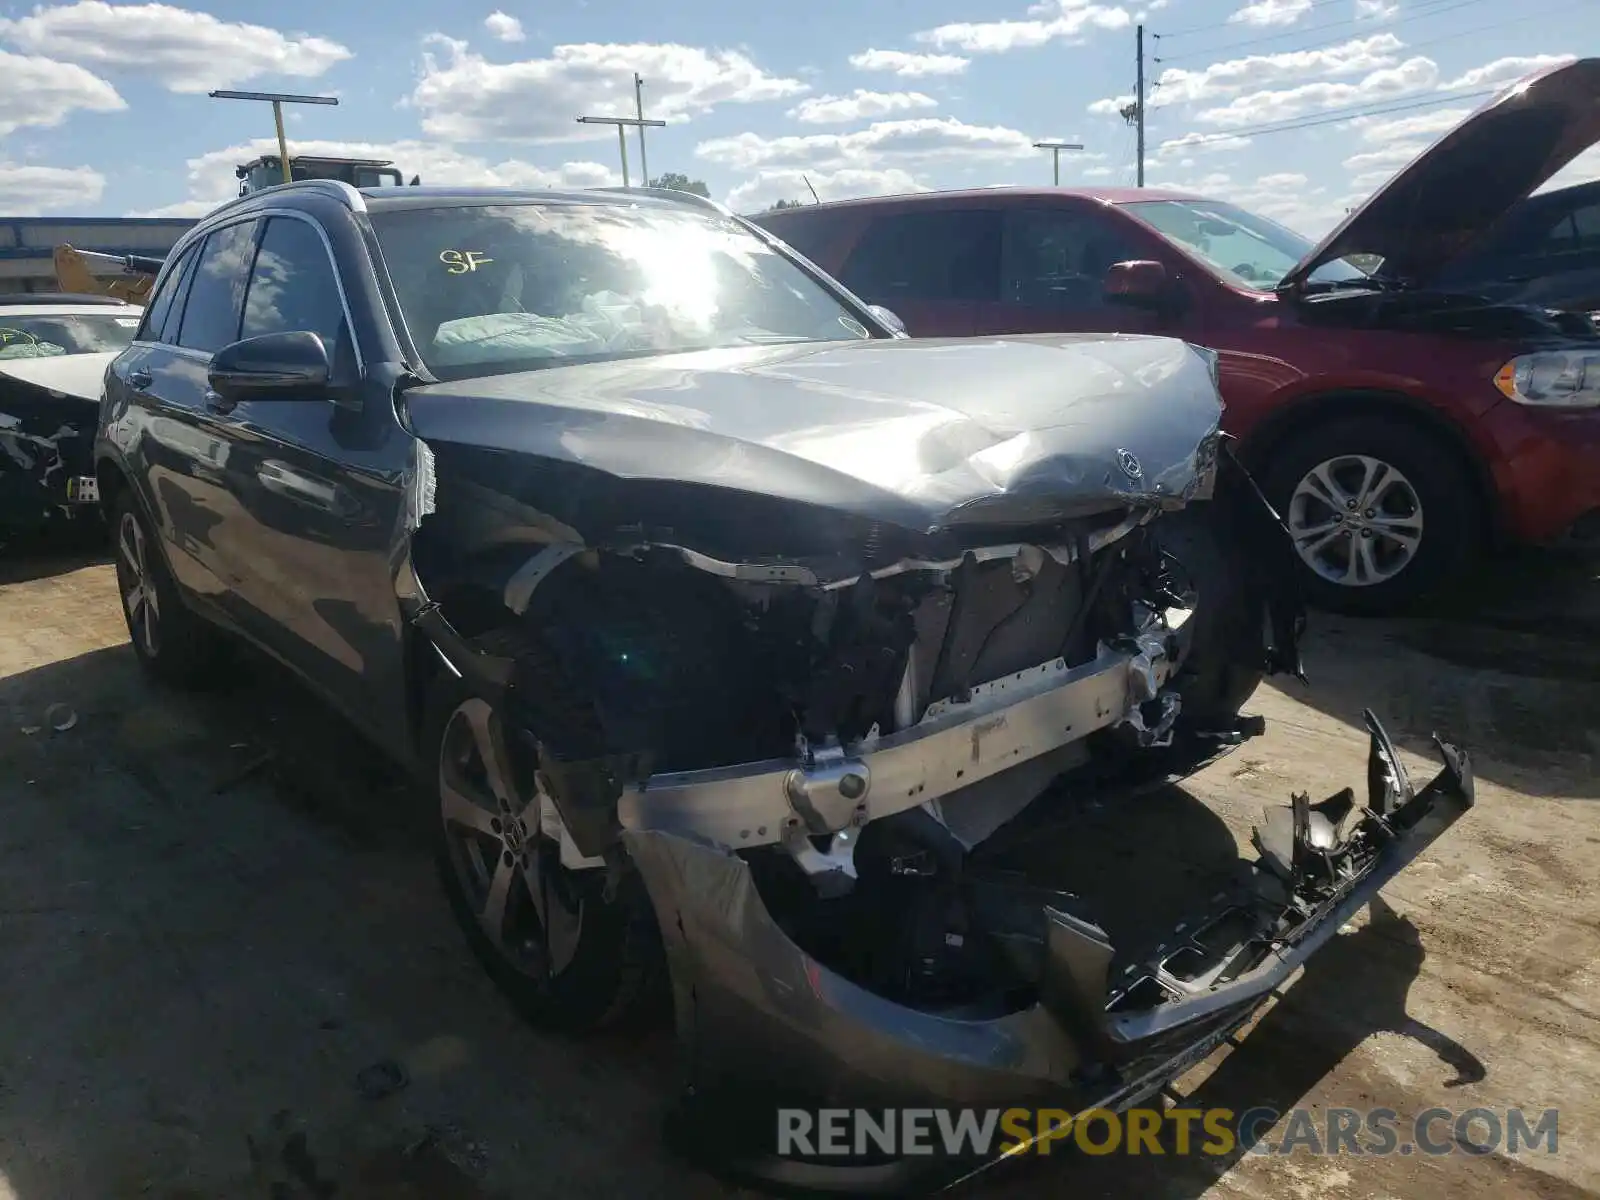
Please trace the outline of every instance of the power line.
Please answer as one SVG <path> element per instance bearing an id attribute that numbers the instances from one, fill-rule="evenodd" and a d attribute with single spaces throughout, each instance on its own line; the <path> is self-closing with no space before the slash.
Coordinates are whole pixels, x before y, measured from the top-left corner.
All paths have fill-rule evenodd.
<path id="1" fill-rule="evenodd" d="M 1156 59 L 1163 64 L 1235 52 L 1250 47 L 1334 29 L 1346 29 L 1344 33 L 1327 41 L 1310 46 L 1298 47 L 1295 52 L 1325 48 L 1351 39 L 1350 27 L 1364 22 L 1357 18 L 1342 19 L 1245 39 L 1185 50 L 1178 55 Z M 1392 28 L 1486 2 L 1486 0 L 1420 0 L 1427 7 L 1410 9 L 1395 20 L 1384 22 L 1381 30 L 1375 28 L 1372 36 Z M 1163 39 L 1175 35 L 1158 35 Z"/>
<path id="2" fill-rule="evenodd" d="M 1404 48 L 1408 50 L 1421 49 L 1474 34 L 1526 23 L 1531 19 L 1555 15 L 1580 8 L 1589 8 L 1593 0 L 1578 0 L 1577 3 L 1560 4 L 1553 8 L 1521 13 L 1516 17 L 1462 30 L 1412 43 L 1406 43 Z"/>
<path id="3" fill-rule="evenodd" d="M 1467 92 L 1454 93 L 1446 96 L 1384 104 L 1379 106 L 1355 105 L 1277 122 L 1270 122 L 1220 132 L 1190 144 L 1202 145 L 1248 137 L 1252 138 L 1362 118 L 1433 107 L 1493 95 L 1500 89 L 1488 88 Z"/>

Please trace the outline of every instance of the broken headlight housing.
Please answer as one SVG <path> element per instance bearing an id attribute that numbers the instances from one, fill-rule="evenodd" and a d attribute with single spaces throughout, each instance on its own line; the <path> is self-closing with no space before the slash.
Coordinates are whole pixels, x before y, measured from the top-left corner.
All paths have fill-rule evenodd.
<path id="1" fill-rule="evenodd" d="M 1589 351 L 1540 351 L 1519 356 L 1502 366 L 1494 378 L 1495 386 L 1509 399 L 1530 406 L 1570 409 L 1586 409 L 1600 407 L 1600 353 Z"/>

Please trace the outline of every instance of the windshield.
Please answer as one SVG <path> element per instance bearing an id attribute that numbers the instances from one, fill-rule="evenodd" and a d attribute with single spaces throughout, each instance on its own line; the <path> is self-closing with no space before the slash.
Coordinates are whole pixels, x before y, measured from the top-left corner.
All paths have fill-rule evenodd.
<path id="1" fill-rule="evenodd" d="M 0 360 L 112 351 L 117 351 L 129 345 L 140 320 L 135 314 L 120 314 L 15 316 L 0 313 Z"/>
<path id="2" fill-rule="evenodd" d="M 373 213 L 372 220 L 412 338 L 429 370 L 442 379 L 628 356 L 779 342 L 853 340 L 870 336 L 866 325 L 798 267 L 734 222 L 716 215 L 605 204 L 554 203 L 406 209 Z"/>
<path id="3" fill-rule="evenodd" d="M 1239 287 L 1271 291 L 1314 247 L 1314 243 L 1275 222 L 1227 203 L 1207 200 L 1163 200 L 1126 203 L 1126 209 L 1205 262 L 1225 280 Z M 1311 276 L 1311 281 L 1328 283 L 1364 281 L 1369 275 L 1349 260 L 1339 259 L 1319 267 Z"/>

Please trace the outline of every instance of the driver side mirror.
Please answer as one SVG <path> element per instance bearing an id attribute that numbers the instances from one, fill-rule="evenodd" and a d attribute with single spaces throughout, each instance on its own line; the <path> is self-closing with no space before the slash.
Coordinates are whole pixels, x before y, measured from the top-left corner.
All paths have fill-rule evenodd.
<path id="1" fill-rule="evenodd" d="M 1129 260 L 1112 264 L 1103 279 L 1103 296 L 1106 303 L 1156 310 L 1168 309 L 1174 298 L 1174 289 L 1163 263 L 1153 260 Z"/>
<path id="2" fill-rule="evenodd" d="M 214 354 L 208 369 L 208 381 L 212 390 L 228 401 L 279 399 L 326 399 L 331 377 L 331 362 L 321 336 L 304 330 L 267 334 L 240 340 L 223 347 Z"/>

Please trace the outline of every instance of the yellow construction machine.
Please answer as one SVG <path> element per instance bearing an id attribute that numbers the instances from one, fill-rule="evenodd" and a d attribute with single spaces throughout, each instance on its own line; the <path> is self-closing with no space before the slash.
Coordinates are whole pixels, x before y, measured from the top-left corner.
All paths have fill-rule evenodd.
<path id="1" fill-rule="evenodd" d="M 58 287 L 64 293 L 110 296 L 131 304 L 144 305 L 154 281 L 163 263 L 161 258 L 132 255 L 112 255 L 76 249 L 68 244 L 60 244 L 53 249 L 53 264 Z M 114 269 L 119 273 L 108 278 L 95 273 L 93 266 Z"/>

